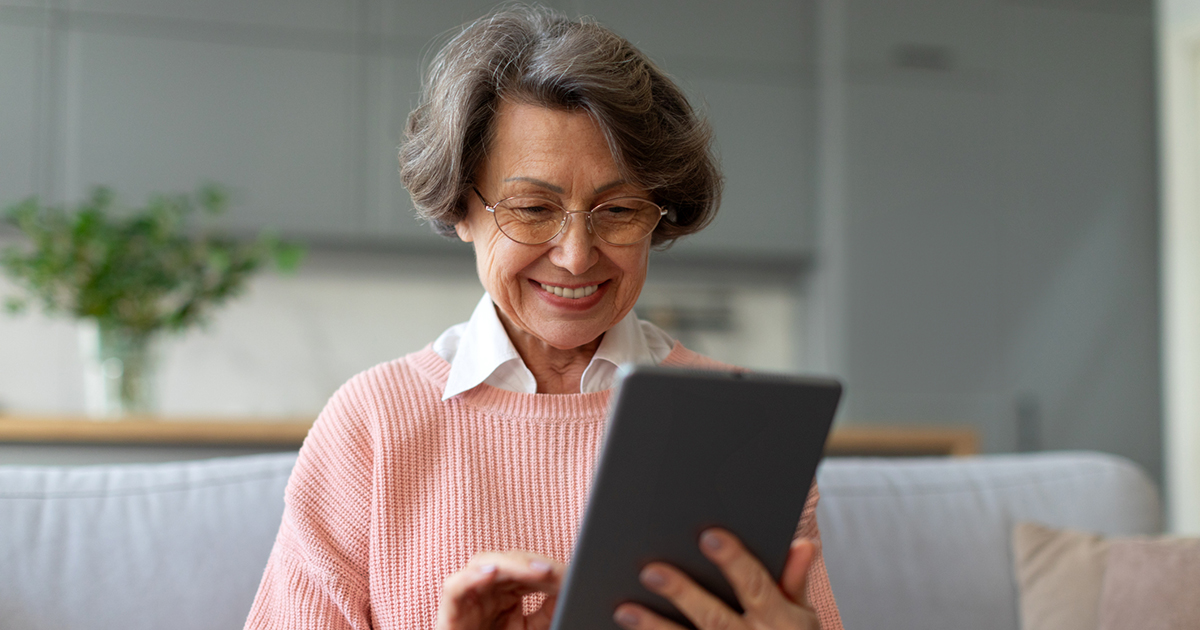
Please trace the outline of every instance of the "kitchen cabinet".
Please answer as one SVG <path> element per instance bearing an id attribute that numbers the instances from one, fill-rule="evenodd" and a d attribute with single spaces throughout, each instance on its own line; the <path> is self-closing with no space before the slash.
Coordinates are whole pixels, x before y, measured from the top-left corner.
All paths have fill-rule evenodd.
<path id="1" fill-rule="evenodd" d="M 445 249 L 450 245 L 414 218 L 410 200 L 398 181 L 396 153 L 407 114 L 416 102 L 425 60 L 438 39 L 491 8 L 488 2 L 413 3 L 327 0 L 240 2 L 230 0 L 70 0 L 47 12 L 45 32 L 14 23 L 14 13 L 0 13 L 5 143 L 0 199 L 10 201 L 39 190 L 53 200 L 82 198 L 93 185 L 112 185 L 125 203 L 140 204 L 153 192 L 190 190 L 209 180 L 230 186 L 234 204 L 226 225 L 246 233 L 267 227 L 317 244 L 366 245 L 403 250 Z M 566 12 L 592 14 L 643 47 L 672 73 L 712 119 L 728 181 L 723 213 L 710 229 L 678 247 L 681 254 L 802 259 L 812 248 L 813 169 L 812 3 L 756 0 L 751 7 L 712 3 L 560 3 Z M 45 99 L 43 120 L 35 98 Z"/>

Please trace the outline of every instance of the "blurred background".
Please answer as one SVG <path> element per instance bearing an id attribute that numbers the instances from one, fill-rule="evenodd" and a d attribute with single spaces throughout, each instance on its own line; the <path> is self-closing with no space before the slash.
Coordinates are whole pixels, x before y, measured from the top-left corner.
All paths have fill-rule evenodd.
<path id="1" fill-rule="evenodd" d="M 1166 417 L 1173 390 L 1162 339 L 1171 335 L 1162 229 L 1171 211 L 1196 214 L 1189 197 L 1168 208 L 1171 191 L 1196 178 L 1195 86 L 1200 77 L 1200 0 L 951 0 L 746 0 L 738 1 L 559 0 L 547 3 L 572 15 L 590 15 L 632 40 L 681 83 L 715 126 L 728 187 L 721 213 L 712 228 L 656 256 L 638 310 L 699 351 L 756 369 L 834 374 L 848 385 L 840 426 L 954 426 L 974 429 L 982 452 L 1093 449 L 1126 455 L 1161 482 L 1172 476 L 1171 457 L 1197 458 L 1199 423 Z M 493 6 L 484 1 L 306 0 L 0 0 L 0 205 L 35 195 L 52 202 L 78 201 L 96 184 L 111 185 L 126 203 L 142 203 L 151 192 L 192 190 L 204 180 L 226 184 L 233 194 L 227 226 L 250 235 L 265 226 L 308 245 L 308 258 L 294 276 L 262 275 L 208 326 L 167 343 L 161 375 L 161 407 L 165 417 L 312 419 L 335 388 L 356 372 L 425 346 L 448 326 L 467 319 L 481 294 L 469 247 L 436 236 L 413 217 L 410 200 L 398 181 L 396 155 L 406 116 L 416 101 L 423 64 L 447 33 Z M 83 387 L 75 323 L 33 314 L 0 317 L 0 414 L 68 416 L 83 413 Z M 1178 144 L 1185 175 L 1173 177 L 1159 158 Z M 12 229 L 0 233 L 0 245 L 18 241 Z M 1185 449 L 1164 460 L 1164 443 Z"/>

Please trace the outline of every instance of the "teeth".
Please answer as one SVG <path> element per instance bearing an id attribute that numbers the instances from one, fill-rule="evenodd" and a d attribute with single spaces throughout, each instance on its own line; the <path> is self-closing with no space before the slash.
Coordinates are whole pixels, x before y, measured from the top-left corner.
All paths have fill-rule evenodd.
<path id="1" fill-rule="evenodd" d="M 569 288 L 559 287 L 546 284 L 540 282 L 540 286 L 545 290 L 558 296 L 573 299 L 577 299 L 589 296 L 595 293 L 598 289 L 598 285 L 592 285 L 573 289 Z"/>

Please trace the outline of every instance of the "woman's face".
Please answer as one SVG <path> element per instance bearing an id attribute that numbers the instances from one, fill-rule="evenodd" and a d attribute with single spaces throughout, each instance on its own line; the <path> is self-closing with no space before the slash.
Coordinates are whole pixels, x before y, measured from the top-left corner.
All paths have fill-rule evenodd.
<path id="1" fill-rule="evenodd" d="M 645 280 L 651 239 L 647 238 L 633 245 L 613 246 L 588 233 L 584 214 L 572 214 L 564 231 L 549 242 L 539 245 L 524 245 L 511 240 L 498 230 L 494 219 L 476 195 L 470 195 L 468 215 L 455 226 L 460 239 L 474 244 L 479 275 L 510 331 L 516 328 L 558 349 L 576 348 L 595 340 L 624 317 L 636 303 Z M 474 184 L 490 204 L 509 197 L 530 194 L 554 200 L 569 211 L 586 211 L 608 199 L 625 196 L 650 197 L 647 193 L 623 181 L 598 124 L 586 113 L 501 101 L 494 122 L 494 134 L 486 160 L 475 175 Z M 545 287 L 578 288 L 597 287 L 594 293 L 581 298 L 560 297 Z"/>

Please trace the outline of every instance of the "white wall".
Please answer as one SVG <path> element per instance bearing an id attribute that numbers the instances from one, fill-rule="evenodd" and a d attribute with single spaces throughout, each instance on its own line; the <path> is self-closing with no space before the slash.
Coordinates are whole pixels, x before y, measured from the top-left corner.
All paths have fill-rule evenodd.
<path id="1" fill-rule="evenodd" d="M 1195 385 L 1200 381 L 1200 0 L 1161 0 L 1158 5 L 1161 154 L 1163 166 L 1162 253 L 1164 388 L 1165 418 L 1164 442 L 1166 489 L 1170 499 L 1169 522 L 1173 531 L 1200 534 L 1200 392 Z"/>
<path id="2" fill-rule="evenodd" d="M 424 347 L 447 327 L 467 319 L 483 293 L 469 256 L 427 258 L 317 251 L 295 276 L 263 275 L 253 282 L 248 292 L 217 313 L 210 327 L 165 341 L 161 374 L 161 406 L 166 415 L 201 417 L 313 417 L 337 387 L 355 373 Z M 748 272 L 701 277 L 662 264 L 653 266 L 639 309 L 728 309 L 728 328 L 677 332 L 692 347 L 720 359 L 758 369 L 786 371 L 796 367 L 791 327 L 797 307 L 791 285 L 777 278 L 747 279 Z M 0 412 L 37 414 L 82 413 L 85 406 L 76 330 L 71 322 L 31 313 L 16 317 L 0 315 Z M 0 279 L 0 295 L 12 289 Z"/>

